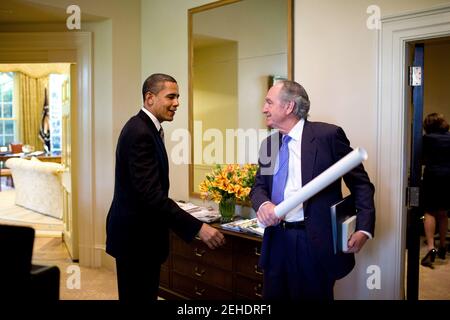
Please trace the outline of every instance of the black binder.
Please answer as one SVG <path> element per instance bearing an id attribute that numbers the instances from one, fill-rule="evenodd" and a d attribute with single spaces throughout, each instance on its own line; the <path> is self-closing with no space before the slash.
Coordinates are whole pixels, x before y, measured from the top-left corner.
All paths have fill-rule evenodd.
<path id="1" fill-rule="evenodd" d="M 346 245 L 349 235 L 355 231 L 357 210 L 356 210 L 353 197 L 350 195 L 341 200 L 334 204 L 330 208 L 330 213 L 332 230 L 334 251 L 335 255 L 339 252 L 346 251 Z"/>

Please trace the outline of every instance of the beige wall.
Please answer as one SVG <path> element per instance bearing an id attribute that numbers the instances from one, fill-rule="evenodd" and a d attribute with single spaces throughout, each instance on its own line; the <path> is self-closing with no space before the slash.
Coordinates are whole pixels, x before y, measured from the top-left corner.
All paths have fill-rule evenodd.
<path id="1" fill-rule="evenodd" d="M 169 6 L 167 0 L 141 0 L 142 55 L 142 71 L 141 78 L 142 82 L 148 75 L 157 72 L 167 73 L 174 76 L 179 85 L 180 99 L 180 105 L 174 120 L 170 123 L 165 123 L 164 129 L 168 138 L 176 128 L 188 128 L 188 34 L 187 27 L 188 23 L 187 12 L 188 8 L 199 6 L 211 2 L 207 0 L 171 0 Z M 171 183 L 170 196 L 175 199 L 189 200 L 188 177 L 188 165 L 176 165 L 170 164 L 170 179 Z M 169 154 L 175 143 L 166 138 L 166 144 Z"/>
<path id="2" fill-rule="evenodd" d="M 75 4 L 80 7 L 82 20 L 84 13 L 97 16 L 105 19 L 111 19 L 111 27 L 108 31 L 103 28 L 97 29 L 98 34 L 94 34 L 94 43 L 96 37 L 105 38 L 109 38 L 110 43 L 107 44 L 111 53 L 111 66 L 108 66 L 112 72 L 109 76 L 112 76 L 112 91 L 104 92 L 99 92 L 99 94 L 108 94 L 112 95 L 113 110 L 112 108 L 114 140 L 115 141 L 125 121 L 139 108 L 141 101 L 139 94 L 141 85 L 140 76 L 141 71 L 140 56 L 141 58 L 140 0 L 131 0 L 127 1 L 119 0 L 98 0 L 94 1 L 86 0 L 29 0 L 32 2 L 53 7 L 66 9 L 69 5 Z M 96 22 L 81 24 L 81 31 L 91 31 Z M 104 50 L 100 46 L 105 45 L 105 39 L 100 40 L 94 48 L 94 56 L 97 49 Z M 104 57 L 97 55 L 100 60 Z M 61 29 L 66 30 L 65 25 Z M 99 73 L 103 76 L 103 72 Z M 109 31 L 111 35 L 107 34 Z"/>
<path id="3" fill-rule="evenodd" d="M 425 83 L 424 88 L 424 118 L 430 113 L 435 112 L 442 113 L 448 122 L 450 122 L 450 40 L 444 43 L 433 43 L 425 44 L 424 63 L 424 79 Z"/>

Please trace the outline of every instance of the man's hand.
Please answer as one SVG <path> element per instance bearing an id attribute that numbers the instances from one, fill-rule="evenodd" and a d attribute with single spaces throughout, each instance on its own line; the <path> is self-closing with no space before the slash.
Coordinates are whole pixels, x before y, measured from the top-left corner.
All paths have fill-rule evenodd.
<path id="1" fill-rule="evenodd" d="M 210 249 L 214 249 L 225 244 L 225 239 L 222 233 L 215 228 L 212 227 L 205 223 L 204 222 L 202 226 L 198 234 L 198 235 L 202 241 L 206 244 L 207 244 Z"/>
<path id="2" fill-rule="evenodd" d="M 367 241 L 368 237 L 365 233 L 357 231 L 358 232 L 353 233 L 348 241 L 348 251 L 345 252 L 347 253 L 358 253 L 361 249 L 365 243 Z"/>
<path id="3" fill-rule="evenodd" d="M 267 227 L 270 226 L 275 225 L 279 223 L 281 219 L 277 217 L 274 211 L 275 206 L 272 202 L 267 202 L 260 207 L 257 213 L 257 218 L 260 223 Z"/>

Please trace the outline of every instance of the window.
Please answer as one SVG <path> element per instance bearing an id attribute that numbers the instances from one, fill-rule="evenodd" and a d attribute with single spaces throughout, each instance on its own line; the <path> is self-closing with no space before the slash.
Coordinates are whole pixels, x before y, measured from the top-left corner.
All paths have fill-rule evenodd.
<path id="1" fill-rule="evenodd" d="M 0 146 L 6 146 L 15 141 L 16 139 L 16 135 L 17 121 L 15 111 L 13 107 L 13 92 L 14 88 L 13 81 L 13 72 L 4 73 L 0 72 Z"/>
<path id="2" fill-rule="evenodd" d="M 64 82 L 68 80 L 68 75 L 56 74 L 49 74 L 49 93 L 50 126 L 50 149 L 53 154 L 60 154 L 62 150 L 62 115 L 63 105 L 66 101 L 63 93 L 64 89 Z"/>

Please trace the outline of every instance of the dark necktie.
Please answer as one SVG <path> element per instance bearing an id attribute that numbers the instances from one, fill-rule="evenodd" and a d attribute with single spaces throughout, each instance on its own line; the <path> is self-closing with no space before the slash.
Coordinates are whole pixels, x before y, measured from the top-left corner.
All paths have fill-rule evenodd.
<path id="1" fill-rule="evenodd" d="M 162 127 L 162 125 L 159 131 L 159 134 L 163 143 L 164 143 L 164 131 Z"/>
<path id="2" fill-rule="evenodd" d="M 292 139 L 289 135 L 285 135 L 282 140 L 282 144 L 278 154 L 278 169 L 274 174 L 273 178 L 272 193 L 272 202 L 276 205 L 284 200 L 284 192 L 287 180 L 288 175 L 289 161 L 289 155 L 288 142 Z"/>

